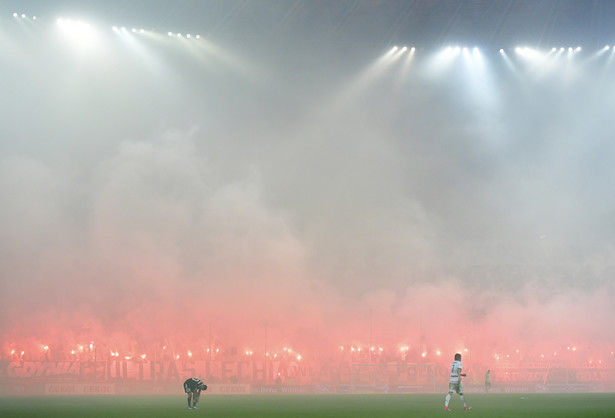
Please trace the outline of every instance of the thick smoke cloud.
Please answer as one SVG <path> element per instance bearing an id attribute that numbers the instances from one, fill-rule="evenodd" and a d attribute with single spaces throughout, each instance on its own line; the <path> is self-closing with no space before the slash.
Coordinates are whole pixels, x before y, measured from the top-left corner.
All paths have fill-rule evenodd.
<path id="1" fill-rule="evenodd" d="M 28 340 L 68 347 L 98 337 L 131 350 L 170 343 L 185 347 L 214 340 L 224 345 L 263 345 L 265 332 L 271 344 L 291 343 L 309 352 L 324 354 L 342 344 L 423 345 L 450 350 L 469 345 L 486 359 L 496 350 L 547 350 L 573 344 L 599 348 L 612 345 L 614 235 L 610 111 L 615 101 L 604 60 L 544 75 L 521 67 L 515 73 L 491 56 L 485 78 L 471 78 L 461 61 L 436 72 L 426 51 L 404 68 L 402 60 L 378 61 L 378 50 L 368 57 L 362 52 L 252 50 L 216 45 L 196 51 L 169 39 L 126 42 L 104 39 L 103 56 L 35 36 L 36 42 L 14 36 L 1 44 L 16 65 L 2 66 L 4 123 L 0 143 L 0 330 L 5 345 Z"/>

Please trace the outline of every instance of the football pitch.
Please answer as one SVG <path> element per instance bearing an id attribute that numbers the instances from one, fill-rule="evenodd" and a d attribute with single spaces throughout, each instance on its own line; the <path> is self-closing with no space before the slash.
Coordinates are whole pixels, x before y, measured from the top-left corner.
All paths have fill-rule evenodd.
<path id="1" fill-rule="evenodd" d="M 176 396 L 109 396 L 87 397 L 82 396 L 32 397 L 0 397 L 0 416 L 5 418 L 14 417 L 80 417 L 149 417 L 279 417 L 420 417 L 455 416 L 501 418 L 518 417 L 615 417 L 615 394 L 610 393 L 578 394 L 466 394 L 467 402 L 473 408 L 469 411 L 464 411 L 457 395 L 452 399 L 450 405 L 452 412 L 443 411 L 444 394 L 387 394 L 361 395 L 357 394 L 301 395 L 201 395 L 200 410 L 188 410 L 183 393 Z"/>

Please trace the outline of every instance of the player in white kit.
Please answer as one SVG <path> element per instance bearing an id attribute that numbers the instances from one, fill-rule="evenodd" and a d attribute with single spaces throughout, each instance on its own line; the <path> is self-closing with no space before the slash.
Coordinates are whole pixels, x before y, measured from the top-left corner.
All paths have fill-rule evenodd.
<path id="1" fill-rule="evenodd" d="M 462 402 L 464 406 L 464 410 L 469 410 L 472 408 L 467 406 L 465 401 L 462 380 L 461 378 L 466 376 L 466 374 L 462 373 L 462 369 L 461 354 L 457 353 L 454 357 L 454 360 L 451 366 L 451 373 L 449 383 L 449 390 L 447 395 L 445 399 L 444 411 L 450 411 L 449 407 L 448 407 L 451 397 L 454 392 L 458 393 Z"/>

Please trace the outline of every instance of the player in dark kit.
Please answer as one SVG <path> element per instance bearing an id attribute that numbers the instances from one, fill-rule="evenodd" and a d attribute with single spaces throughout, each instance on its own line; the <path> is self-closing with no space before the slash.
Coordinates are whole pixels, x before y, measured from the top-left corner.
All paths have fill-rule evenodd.
<path id="1" fill-rule="evenodd" d="M 184 383 L 184 389 L 188 396 L 187 398 L 188 404 L 188 409 L 198 409 L 197 404 L 199 400 L 201 391 L 207 390 L 207 385 L 205 385 L 203 381 L 197 378 L 189 378 Z"/>

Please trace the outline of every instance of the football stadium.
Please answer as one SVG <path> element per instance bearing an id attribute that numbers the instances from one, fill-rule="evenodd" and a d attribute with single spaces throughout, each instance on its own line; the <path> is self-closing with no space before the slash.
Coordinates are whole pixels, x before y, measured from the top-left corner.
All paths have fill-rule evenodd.
<path id="1" fill-rule="evenodd" d="M 191 0 L 5 0 L 0 3 L 0 103 L 4 122 L 0 128 L 0 417 L 171 417 L 187 414 L 222 417 L 359 417 L 434 416 L 453 413 L 485 417 L 606 417 L 615 415 L 615 193 L 615 123 L 615 2 L 606 0 Z"/>

